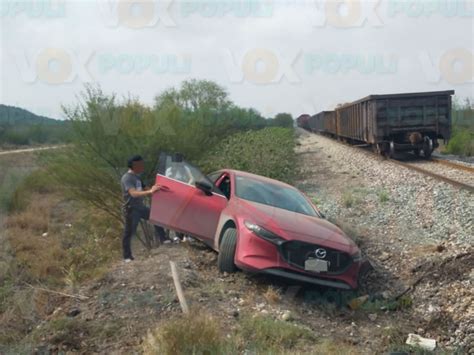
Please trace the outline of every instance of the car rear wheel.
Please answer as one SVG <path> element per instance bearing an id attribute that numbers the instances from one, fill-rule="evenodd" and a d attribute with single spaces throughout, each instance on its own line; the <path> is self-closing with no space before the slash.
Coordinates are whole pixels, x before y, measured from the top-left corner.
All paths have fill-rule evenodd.
<path id="1" fill-rule="evenodd" d="M 236 249 L 237 233 L 236 229 L 232 228 L 228 228 L 224 233 L 220 246 L 219 250 L 218 259 L 218 267 L 220 272 L 226 272 L 230 273 L 235 272 L 237 268 L 234 262 L 235 250 Z"/>

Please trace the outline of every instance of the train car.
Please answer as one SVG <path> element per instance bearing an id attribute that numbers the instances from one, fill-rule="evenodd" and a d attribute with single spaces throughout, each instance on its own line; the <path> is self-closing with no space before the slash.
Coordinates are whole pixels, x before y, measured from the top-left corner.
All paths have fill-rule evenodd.
<path id="1" fill-rule="evenodd" d="M 451 132 L 451 97 L 455 91 L 438 91 L 432 92 L 380 95 L 372 95 L 337 108 L 335 117 L 336 135 L 340 138 L 353 142 L 362 142 L 370 144 L 380 153 L 392 156 L 398 151 L 412 151 L 418 155 L 422 150 L 425 157 L 430 157 L 433 150 L 439 146 L 438 139 L 449 140 Z"/>
<path id="2" fill-rule="evenodd" d="M 306 130 L 310 130 L 309 123 L 310 115 L 306 114 L 302 114 L 296 119 L 297 123 L 297 126 Z"/>
<path id="3" fill-rule="evenodd" d="M 317 133 L 321 133 L 326 134 L 335 135 L 336 131 L 335 126 L 335 121 L 334 119 L 335 115 L 335 111 L 323 111 L 315 115 L 311 116 L 308 123 L 311 131 Z"/>

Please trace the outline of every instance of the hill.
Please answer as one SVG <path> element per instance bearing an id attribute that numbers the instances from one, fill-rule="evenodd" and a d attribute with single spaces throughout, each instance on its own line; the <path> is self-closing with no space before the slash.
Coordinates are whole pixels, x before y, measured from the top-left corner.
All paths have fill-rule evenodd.
<path id="1" fill-rule="evenodd" d="M 0 146 L 3 147 L 32 145 L 43 144 L 55 144 L 64 142 L 68 140 L 69 124 L 68 122 L 37 115 L 22 108 L 0 104 Z"/>
<path id="2" fill-rule="evenodd" d="M 65 122 L 59 121 L 55 119 L 37 115 L 27 110 L 17 107 L 0 104 L 0 125 L 4 125 L 7 124 L 11 125 L 16 124 L 61 124 Z"/>

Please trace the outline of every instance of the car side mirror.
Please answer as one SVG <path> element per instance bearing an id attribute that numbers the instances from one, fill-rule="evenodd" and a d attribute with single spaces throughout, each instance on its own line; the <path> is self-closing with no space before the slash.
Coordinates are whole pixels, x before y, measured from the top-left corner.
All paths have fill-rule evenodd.
<path id="1" fill-rule="evenodd" d="M 210 184 L 206 181 L 196 181 L 195 185 L 197 186 L 195 187 L 202 191 L 208 196 L 212 195 L 212 185 Z"/>

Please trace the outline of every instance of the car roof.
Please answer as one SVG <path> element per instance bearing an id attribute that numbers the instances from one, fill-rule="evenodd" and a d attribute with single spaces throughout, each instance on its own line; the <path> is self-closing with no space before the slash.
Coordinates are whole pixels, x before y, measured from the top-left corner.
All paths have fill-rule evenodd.
<path id="1" fill-rule="evenodd" d="M 239 176 L 245 177 L 252 178 L 259 181 L 271 183 L 282 186 L 283 187 L 287 187 L 295 189 L 295 187 L 280 181 L 259 175 L 243 171 L 231 169 L 222 169 L 218 171 L 221 172 L 226 172 Z"/>

